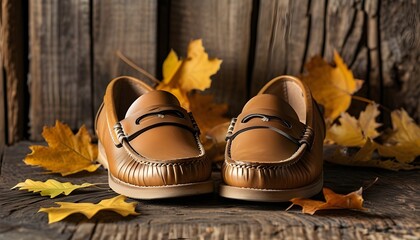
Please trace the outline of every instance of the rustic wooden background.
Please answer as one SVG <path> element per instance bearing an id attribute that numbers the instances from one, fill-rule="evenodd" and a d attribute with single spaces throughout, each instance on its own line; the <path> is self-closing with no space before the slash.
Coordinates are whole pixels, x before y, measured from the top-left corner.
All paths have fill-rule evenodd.
<path id="1" fill-rule="evenodd" d="M 211 56 L 223 59 L 221 70 L 214 78 L 210 92 L 215 93 L 218 101 L 230 103 L 230 114 L 237 113 L 249 97 L 256 93 L 265 82 L 280 74 L 299 74 L 310 57 L 319 54 L 330 60 L 334 48 L 338 51 L 357 77 L 367 81 L 360 93 L 391 108 L 404 107 L 418 121 L 420 117 L 420 69 L 418 65 L 420 57 L 420 3 L 416 0 L 245 0 L 141 0 L 41 0 L 1 0 L 1 52 L 0 64 L 4 70 L 0 77 L 0 149 L 5 145 L 24 139 L 39 140 L 43 125 L 52 125 L 57 118 L 75 128 L 85 124 L 92 129 L 94 116 L 102 98 L 107 83 L 113 78 L 120 75 L 130 75 L 145 79 L 141 74 L 130 67 L 115 55 L 118 50 L 138 65 L 159 78 L 163 61 L 171 47 L 184 57 L 188 41 L 202 37 L 205 46 Z"/>

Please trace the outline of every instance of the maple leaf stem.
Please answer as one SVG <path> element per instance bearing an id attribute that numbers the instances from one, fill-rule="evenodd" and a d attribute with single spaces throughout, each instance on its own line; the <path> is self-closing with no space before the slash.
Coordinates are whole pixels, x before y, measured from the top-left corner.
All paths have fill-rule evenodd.
<path id="1" fill-rule="evenodd" d="M 107 190 L 111 189 L 108 187 L 99 187 L 102 185 L 108 186 L 108 183 L 92 183 L 94 184 L 90 187 L 98 188 L 97 189 Z"/>
<path id="2" fill-rule="evenodd" d="M 352 95 L 352 98 L 356 100 L 364 102 L 369 104 L 373 104 L 376 103 L 372 100 L 359 96 Z"/>
<path id="3" fill-rule="evenodd" d="M 359 96 L 351 95 L 352 99 L 356 100 L 370 104 L 375 104 L 375 101 Z M 388 108 L 386 107 L 381 104 L 378 104 L 380 108 L 381 108 L 386 111 L 390 113 L 391 112 L 393 112 Z"/>
<path id="4" fill-rule="evenodd" d="M 294 205 L 294 204 L 293 202 L 290 206 L 285 209 L 285 211 L 287 211 L 291 209 Z"/>
<path id="5" fill-rule="evenodd" d="M 374 180 L 369 183 L 368 184 L 366 187 L 363 187 L 363 190 L 367 190 L 369 188 L 377 182 L 379 178 L 377 176 Z"/>
<path id="6" fill-rule="evenodd" d="M 137 65 L 130 59 L 123 54 L 119 49 L 118 51 L 117 49 L 116 54 L 121 60 L 134 69 L 139 72 L 143 74 L 151 80 L 153 81 L 155 85 L 161 84 L 160 83 L 160 81 L 153 76 L 153 75 L 149 73 L 145 70 Z M 153 87 L 155 87 L 154 85 Z"/>

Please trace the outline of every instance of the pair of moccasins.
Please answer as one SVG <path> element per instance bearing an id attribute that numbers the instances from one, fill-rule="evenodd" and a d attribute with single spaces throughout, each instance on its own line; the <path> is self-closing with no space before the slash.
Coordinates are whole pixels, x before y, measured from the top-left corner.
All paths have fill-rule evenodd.
<path id="1" fill-rule="evenodd" d="M 200 131 L 191 113 L 182 108 L 174 95 L 164 91 L 157 91 L 141 81 L 131 77 L 120 77 L 111 81 L 106 90 L 104 101 L 97 114 L 95 129 L 99 140 L 99 160 L 108 170 L 110 187 L 116 192 L 132 198 L 145 199 L 155 199 L 186 196 L 213 192 L 214 185 L 211 179 L 212 163 L 206 155 L 199 138 Z M 325 133 L 325 128 L 322 116 L 307 86 L 298 79 L 290 76 L 282 76 L 272 80 L 264 86 L 258 94 L 246 103 L 240 115 L 232 120 L 226 136 L 227 142 L 224 161 L 221 172 L 223 180 L 218 193 L 223 197 L 254 201 L 278 202 L 287 201 L 295 197 L 309 197 L 319 192 L 323 184 L 323 167 L 322 146 Z"/>

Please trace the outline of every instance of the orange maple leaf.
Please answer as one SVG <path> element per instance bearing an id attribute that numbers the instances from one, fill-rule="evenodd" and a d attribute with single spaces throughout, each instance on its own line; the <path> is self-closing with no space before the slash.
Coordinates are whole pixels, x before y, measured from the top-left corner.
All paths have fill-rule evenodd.
<path id="1" fill-rule="evenodd" d="M 229 119 L 225 116 L 227 112 L 228 108 L 227 104 L 218 104 L 214 102 L 214 96 L 209 94 L 203 95 L 198 93 L 194 93 L 187 96 L 191 104 L 191 110 L 198 125 L 202 133 L 200 136 L 208 157 L 214 161 L 220 161 L 224 159 L 224 151 L 226 143 L 225 139 L 227 130 L 229 126 Z"/>
<path id="2" fill-rule="evenodd" d="M 300 77 L 302 80 L 307 83 L 316 101 L 324 106 L 325 111 L 324 115 L 327 120 L 331 122 L 334 120 L 349 108 L 352 94 L 359 90 L 363 83 L 363 81 L 354 79 L 352 72 L 348 68 L 345 64 L 342 59 L 336 51 L 334 51 L 334 61 L 337 67 L 334 67 L 327 63 L 322 57 L 318 56 L 313 57 L 305 66 L 307 73 Z"/>
<path id="3" fill-rule="evenodd" d="M 98 153 L 97 145 L 91 143 L 91 138 L 85 126 L 81 127 L 75 136 L 69 127 L 57 120 L 54 127 L 44 127 L 42 135 L 48 144 L 48 146 L 33 145 L 29 148 L 33 151 L 25 157 L 24 162 L 28 165 L 40 166 L 54 173 L 59 173 L 64 176 L 76 173 L 85 170 L 91 172 L 95 171 L 100 165 L 95 163 Z"/>
<path id="4" fill-rule="evenodd" d="M 298 205 L 302 207 L 302 212 L 308 214 L 313 215 L 316 211 L 320 210 L 335 209 L 355 209 L 364 210 L 363 205 L 364 198 L 363 200 L 362 194 L 363 188 L 361 188 L 358 190 L 350 193 L 346 195 L 338 194 L 328 188 L 323 188 L 323 192 L 326 202 L 314 200 L 298 198 L 294 198 L 290 200 L 293 204 L 288 209 L 294 205 Z"/>

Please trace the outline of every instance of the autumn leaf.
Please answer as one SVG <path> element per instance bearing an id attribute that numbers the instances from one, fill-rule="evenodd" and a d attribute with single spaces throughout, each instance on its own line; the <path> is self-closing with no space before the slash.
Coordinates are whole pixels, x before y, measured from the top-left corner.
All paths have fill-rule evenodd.
<path id="1" fill-rule="evenodd" d="M 316 211 L 320 210 L 335 209 L 353 209 L 364 210 L 363 205 L 363 199 L 362 194 L 363 188 L 345 195 L 335 193 L 331 189 L 327 188 L 323 188 L 323 193 L 326 201 L 319 201 L 315 200 L 298 198 L 294 198 L 290 200 L 293 204 L 291 205 L 298 205 L 302 207 L 302 212 L 308 214 L 313 215 Z"/>
<path id="2" fill-rule="evenodd" d="M 327 131 L 327 139 L 336 143 L 343 146 L 359 146 L 363 145 L 366 141 L 360 128 L 357 119 L 351 116 L 347 112 L 343 112 L 338 120 L 340 125 L 336 124 L 332 125 Z"/>
<path id="3" fill-rule="evenodd" d="M 334 67 L 327 63 L 322 57 L 318 56 L 313 57 L 305 66 L 307 73 L 300 78 L 307 83 L 316 101 L 324 106 L 324 115 L 327 120 L 331 122 L 334 120 L 349 108 L 352 94 L 359 90 L 363 83 L 363 81 L 354 79 L 352 72 L 348 68 L 345 64 L 342 59 L 336 51 L 334 51 L 334 61 L 336 66 Z"/>
<path id="4" fill-rule="evenodd" d="M 377 104 L 369 104 L 364 111 L 360 112 L 359 120 L 351 116 L 346 112 L 342 113 L 338 120 L 340 124 L 334 124 L 327 130 L 327 134 L 326 138 L 331 141 L 343 146 L 357 146 L 361 147 L 365 144 L 368 139 L 374 139 L 380 135 L 376 128 L 382 125 L 375 121 L 380 114 Z"/>
<path id="5" fill-rule="evenodd" d="M 28 165 L 33 165 L 42 167 L 54 173 L 59 173 L 64 176 L 76 173 L 85 170 L 91 172 L 95 171 L 101 164 L 94 164 L 98 154 L 98 150 L 96 145 L 91 143 L 91 138 L 85 126 L 82 126 L 75 136 L 69 127 L 57 120 L 54 127 L 44 127 L 42 135 L 48 144 L 48 147 L 35 145 L 30 146 L 32 152 L 25 157 L 24 162 Z"/>
<path id="6" fill-rule="evenodd" d="M 88 183 L 84 183 L 81 185 L 74 185 L 69 182 L 63 183 L 57 181 L 53 179 L 50 179 L 44 182 L 40 181 L 34 181 L 30 179 L 26 179 L 26 181 L 25 182 L 21 182 L 16 185 L 11 189 L 19 188 L 19 190 L 27 190 L 31 192 L 36 192 L 34 193 L 40 192 L 41 196 L 50 196 L 50 198 L 53 198 L 61 194 L 68 195 L 73 191 L 77 189 L 89 187 L 95 185 Z"/>
<path id="7" fill-rule="evenodd" d="M 228 108 L 227 104 L 218 104 L 214 102 L 214 96 L 209 94 L 204 95 L 197 93 L 193 93 L 188 98 L 191 104 L 191 112 L 193 112 L 196 121 L 201 131 L 204 133 L 211 129 L 215 126 L 229 121 L 229 118 L 225 117 L 227 112 Z"/>
<path id="8" fill-rule="evenodd" d="M 125 202 L 126 198 L 125 196 L 120 195 L 113 198 L 100 201 L 98 204 L 88 203 L 78 203 L 60 202 L 56 202 L 60 207 L 40 208 L 39 212 L 47 212 L 50 224 L 64 219 L 71 214 L 80 213 L 84 215 L 90 220 L 97 212 L 102 211 L 113 211 L 123 216 L 134 215 L 140 214 L 136 212 L 135 209 L 137 202 L 131 202 L 129 203 Z"/>
<path id="9" fill-rule="evenodd" d="M 414 161 L 417 156 L 420 156 L 420 126 L 416 124 L 412 118 L 408 115 L 406 111 L 402 109 L 403 110 L 396 110 L 391 113 L 391 117 L 393 128 L 393 133 L 389 139 L 382 145 L 378 148 L 380 155 L 388 157 L 395 157 L 399 162 L 406 163 L 410 163 Z"/>
<path id="10" fill-rule="evenodd" d="M 188 99 L 188 93 L 194 90 L 199 90 L 203 91 L 211 86 L 211 81 L 210 76 L 214 75 L 219 69 L 222 61 L 216 58 L 212 59 L 209 58 L 202 44 L 202 40 L 198 39 L 190 42 L 188 47 L 187 58 L 180 60 L 174 50 L 172 50 L 164 62 L 163 67 L 163 79 L 156 89 L 170 92 L 176 96 L 180 102 L 182 106 L 188 110 L 190 110 L 190 102 Z"/>
<path id="11" fill-rule="evenodd" d="M 194 115 L 194 117 L 202 133 L 200 137 L 206 152 L 207 156 L 214 161 L 217 161 L 221 159 L 220 152 L 222 149 L 224 153 L 225 143 L 226 145 L 225 137 L 229 123 L 229 118 L 225 117 L 228 108 L 227 104 L 218 104 L 214 102 L 214 96 L 209 94 L 203 95 L 198 93 L 194 93 L 190 95 L 189 94 L 188 98 L 191 104 L 191 111 Z"/>
<path id="12" fill-rule="evenodd" d="M 392 158 L 388 159 L 384 159 L 384 158 L 375 153 L 381 145 L 369 139 L 368 139 L 363 147 L 359 149 L 353 148 L 355 152 L 353 154 L 351 149 L 344 147 L 336 145 L 328 145 L 324 147 L 324 159 L 329 162 L 338 164 L 343 165 L 349 166 L 370 167 L 381 168 L 394 171 L 403 170 L 409 170 L 420 169 L 420 166 L 399 162 Z"/>
<path id="13" fill-rule="evenodd" d="M 224 160 L 225 151 L 226 145 L 226 135 L 228 128 L 230 125 L 230 121 L 227 121 L 227 122 L 219 124 L 215 126 L 206 132 L 204 141 L 203 139 L 202 141 L 207 155 L 213 162 L 223 162 Z"/>

